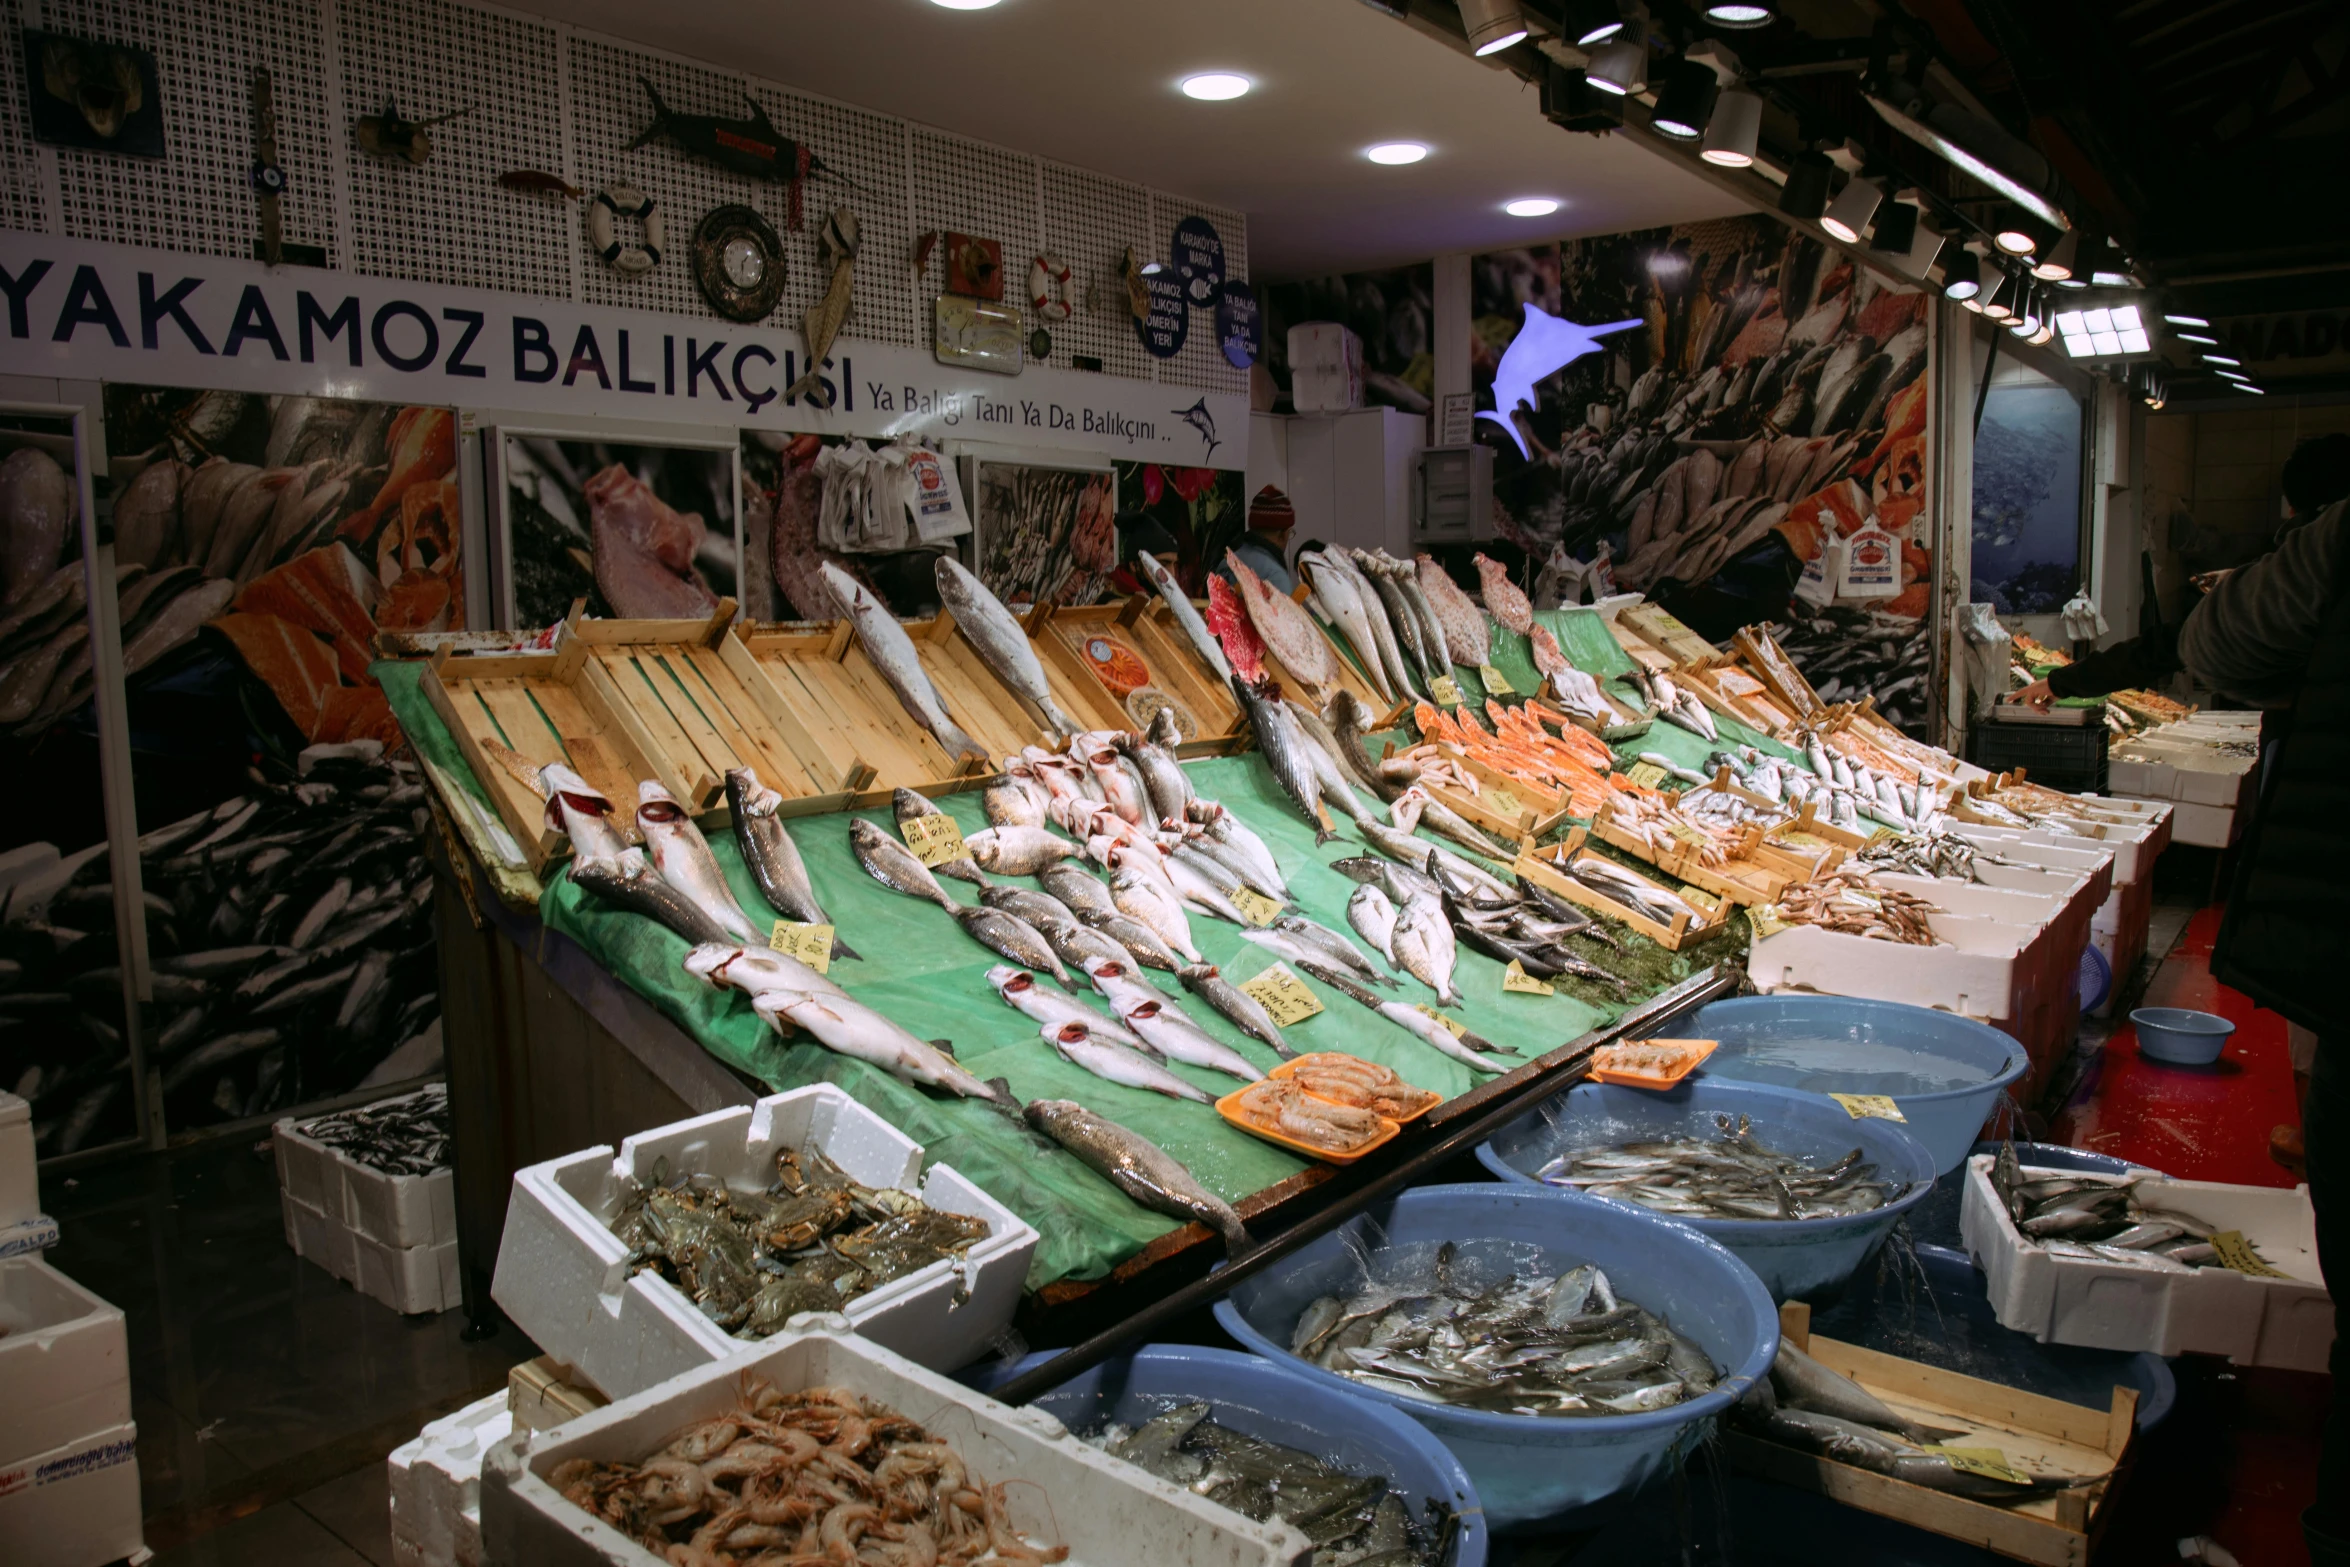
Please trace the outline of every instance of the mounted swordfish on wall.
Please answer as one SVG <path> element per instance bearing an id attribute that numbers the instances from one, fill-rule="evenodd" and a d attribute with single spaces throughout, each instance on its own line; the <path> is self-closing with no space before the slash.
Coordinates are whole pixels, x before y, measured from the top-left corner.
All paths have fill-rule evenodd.
<path id="1" fill-rule="evenodd" d="M 742 176 L 787 184 L 790 192 L 790 228 L 801 228 L 800 188 L 812 173 L 834 177 L 857 189 L 855 180 L 826 164 L 806 147 L 783 135 L 772 123 L 763 107 L 746 93 L 750 115 L 744 119 L 681 113 L 670 108 L 646 77 L 639 80 L 655 110 L 655 121 L 627 145 L 632 151 L 665 134 L 686 151 Z"/>

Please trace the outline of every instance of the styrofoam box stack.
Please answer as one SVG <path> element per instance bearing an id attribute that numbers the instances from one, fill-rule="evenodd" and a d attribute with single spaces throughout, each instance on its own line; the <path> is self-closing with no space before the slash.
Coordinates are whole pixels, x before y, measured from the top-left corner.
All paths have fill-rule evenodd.
<path id="1" fill-rule="evenodd" d="M 297 1119 L 286 1117 L 273 1126 L 273 1146 L 281 1187 L 281 1207 L 289 1245 L 300 1255 L 403 1314 L 434 1313 L 457 1306 L 460 1297 L 452 1171 L 445 1166 L 422 1176 L 380 1171 L 302 1133 Z M 366 1107 L 377 1109 L 447 1093 L 437 1086 Z"/>
<path id="2" fill-rule="evenodd" d="M 1792 990 L 1904 1003 L 1956 1013 L 2013 1033 L 2021 1027 L 2039 993 L 2032 981 L 2036 958 L 2029 933 L 1990 919 L 1934 912 L 1925 918 L 1941 945 L 1892 948 L 1886 942 L 1800 923 L 1752 942 L 1747 968 L 1755 987 L 1764 994 Z"/>
<path id="3" fill-rule="evenodd" d="M 0 1389 L 5 1391 L 8 1418 L 0 1421 L 0 1539 L 11 1567 L 90 1567 L 144 1550 L 123 1314 L 35 1256 L 0 1263 Z"/>
<path id="4" fill-rule="evenodd" d="M 914 1189 L 934 1208 L 981 1218 L 990 1232 L 961 1257 L 942 1260 L 848 1302 L 846 1319 L 865 1337 L 931 1366 L 949 1370 L 975 1358 L 1004 1331 L 1017 1304 L 1038 1237 L 1032 1228 L 945 1164 L 922 1175 L 922 1148 L 834 1085 L 819 1084 L 631 1136 L 618 1150 L 596 1146 L 516 1173 L 491 1293 L 499 1306 L 545 1352 L 568 1363 L 609 1398 L 623 1398 L 712 1360 L 758 1353 L 762 1342 L 736 1338 L 712 1322 L 679 1289 L 650 1270 L 630 1275 L 627 1248 L 609 1227 L 629 1189 L 650 1181 L 663 1161 L 669 1180 L 706 1173 L 748 1190 L 764 1190 L 774 1182 L 779 1151 L 813 1148 L 866 1187 Z"/>
<path id="5" fill-rule="evenodd" d="M 2211 712 L 2151 729 L 2122 744 L 2110 762 L 2107 786 L 2116 797 L 2175 804 L 2173 831 L 2176 841 L 2192 845 L 2224 848 L 2235 840 L 2255 786 L 2258 756 L 2220 750 L 2221 744 L 2257 745 L 2261 715 L 2251 712 Z"/>
<path id="6" fill-rule="evenodd" d="M 2188 1352 L 2220 1354 L 2239 1364 L 2305 1371 L 2325 1371 L 2334 1335 L 2334 1309 L 2318 1268 L 2314 1219 L 2305 1185 L 2291 1190 L 2141 1177 L 2137 1190 L 2141 1205 L 2189 1214 L 2221 1230 L 2239 1230 L 2281 1278 L 2263 1278 L 2213 1266 L 2183 1273 L 2099 1260 L 2057 1256 L 2020 1234 L 1991 1183 L 1992 1154 L 1970 1157 L 1960 1215 L 1965 1247 L 1986 1274 L 1990 1301 L 2000 1324 L 2045 1342 L 2170 1356 Z M 2026 1178 L 2076 1173 L 2025 1168 Z"/>
<path id="7" fill-rule="evenodd" d="M 514 1428 L 506 1390 L 501 1390 L 423 1427 L 418 1437 L 396 1449 L 388 1458 L 392 1546 L 398 1567 L 482 1567 L 479 1482 L 485 1452 Z"/>
<path id="8" fill-rule="evenodd" d="M 1346 411 L 1363 407 L 1363 340 L 1350 328 L 1335 322 L 1304 322 L 1288 328 L 1287 349 L 1293 387 L 1293 406 L 1299 414 Z"/>
<path id="9" fill-rule="evenodd" d="M 28 1101 L 12 1093 L 0 1091 L 0 1259 L 30 1254 L 55 1244 L 59 1233 L 55 1221 L 40 1211 L 35 1144 Z"/>
<path id="10" fill-rule="evenodd" d="M 961 1457 L 975 1481 L 1002 1487 L 1011 1524 L 1038 1543 L 1066 1545 L 1070 1567 L 1147 1562 L 1156 1567 L 1283 1567 L 1308 1555 L 1311 1542 L 1285 1522 L 1259 1524 L 1091 1447 L 1042 1410 L 1009 1408 L 836 1327 L 768 1339 L 745 1358 L 702 1367 L 543 1433 L 517 1432 L 491 1448 L 481 1476 L 483 1541 L 492 1561 L 523 1567 L 661 1567 L 658 1557 L 564 1499 L 545 1477 L 566 1460 L 633 1461 L 648 1456 L 684 1426 L 737 1408 L 743 1377 L 758 1377 L 787 1393 L 820 1386 L 843 1387 L 917 1419 Z M 795 1328 L 843 1322 L 830 1314 L 793 1319 Z"/>

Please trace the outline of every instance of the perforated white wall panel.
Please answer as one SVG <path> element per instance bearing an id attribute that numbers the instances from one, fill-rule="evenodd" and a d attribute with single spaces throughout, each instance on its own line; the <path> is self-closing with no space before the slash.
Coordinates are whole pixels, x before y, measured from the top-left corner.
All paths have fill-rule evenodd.
<path id="1" fill-rule="evenodd" d="M 1125 311 L 1116 265 L 1129 244 L 1145 259 L 1166 254 L 1175 218 L 1197 211 L 1219 227 L 1232 276 L 1246 277 L 1246 228 L 1239 215 L 526 15 L 449 0 L 0 0 L 0 19 L 143 46 L 156 56 L 165 103 L 167 156 L 159 161 L 62 150 L 51 159 L 31 142 L 17 39 L 0 46 L 0 225 L 207 254 L 250 255 L 258 221 L 249 182 L 251 70 L 271 69 L 289 192 L 282 206 L 286 239 L 327 249 L 331 264 L 364 273 L 710 316 L 690 273 L 690 236 L 711 207 L 741 202 L 764 214 L 783 240 L 788 281 L 774 319 L 794 325 L 827 284 L 816 241 L 825 213 L 845 200 L 857 214 L 863 239 L 847 333 L 902 346 L 925 347 L 944 268 L 935 256 L 919 287 L 907 268 L 914 236 L 934 229 L 966 232 L 1002 243 L 1006 297 L 1028 319 L 1028 264 L 1040 250 L 1062 255 L 1101 304 L 1052 327 L 1054 366 L 1090 354 L 1111 374 L 1233 391 L 1246 384 L 1218 353 L 1211 316 L 1196 316 L 1184 354 L 1162 366 L 1143 352 Z M 679 113 L 741 117 L 756 98 L 774 126 L 838 172 L 804 186 L 802 230 L 791 230 L 786 187 L 725 172 L 662 138 L 628 150 L 655 115 L 641 76 Z M 503 189 L 497 176 L 517 168 L 551 172 L 590 192 L 613 182 L 636 185 L 659 202 L 669 242 L 661 265 L 643 278 L 625 278 L 587 250 L 581 202 Z M 435 148 L 426 165 L 370 157 L 354 145 L 352 123 L 393 103 L 410 119 L 472 107 L 429 132 Z"/>

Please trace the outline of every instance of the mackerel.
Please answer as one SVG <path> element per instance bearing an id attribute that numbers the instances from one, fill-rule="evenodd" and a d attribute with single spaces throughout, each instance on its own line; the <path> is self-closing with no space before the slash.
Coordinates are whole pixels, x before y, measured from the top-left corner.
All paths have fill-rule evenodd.
<path id="1" fill-rule="evenodd" d="M 1279 699 L 1278 687 L 1268 682 L 1263 692 L 1236 676 L 1231 684 L 1255 731 L 1258 747 L 1279 786 L 1314 831 L 1317 847 L 1337 835 L 1323 825 L 1320 779 L 1302 737 L 1288 721 Z"/>

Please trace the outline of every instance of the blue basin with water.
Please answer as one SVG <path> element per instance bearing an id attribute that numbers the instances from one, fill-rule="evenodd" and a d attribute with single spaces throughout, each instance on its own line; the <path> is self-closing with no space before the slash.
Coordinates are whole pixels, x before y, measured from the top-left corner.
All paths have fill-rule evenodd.
<path id="1" fill-rule="evenodd" d="M 1135 1427 L 1177 1405 L 1206 1401 L 1216 1422 L 1242 1434 L 1305 1451 L 1350 1473 L 1382 1475 L 1422 1526 L 1430 1521 L 1429 1503 L 1439 1503 L 1459 1519 L 1443 1567 L 1485 1567 L 1489 1530 L 1476 1491 L 1460 1461 L 1429 1430 L 1357 1390 L 1335 1390 L 1257 1355 L 1185 1345 L 1154 1345 L 1097 1366 L 1032 1401 L 1076 1433 L 1089 1434 L 1112 1422 Z M 1056 1357 L 1057 1350 L 967 1370 L 958 1377 L 983 1393 Z"/>
<path id="2" fill-rule="evenodd" d="M 1890 1096 L 1902 1111 L 1908 1132 L 1927 1149 L 1938 1175 L 1959 1167 L 1992 1113 L 2030 1063 L 2022 1044 L 1985 1024 L 1938 1011 L 1889 1002 L 1826 996 L 1773 995 L 1730 999 L 1709 1004 L 1674 1030 L 1678 1036 L 1717 1039 L 1721 1045 L 1695 1075 L 1701 1079 L 1753 1082 L 1819 1094 L 1836 1093 Z"/>
<path id="3" fill-rule="evenodd" d="M 1415 1188 L 1371 1209 L 1236 1287 L 1215 1309 L 1217 1321 L 1245 1347 L 1321 1386 L 1397 1409 L 1434 1433 L 1462 1463 L 1483 1502 L 1487 1522 L 1498 1531 L 1566 1523 L 1585 1509 L 1672 1470 L 1709 1431 L 1714 1417 L 1767 1371 L 1779 1345 L 1776 1309 L 1753 1272 L 1716 1242 L 1659 1216 L 1621 1205 L 1581 1200 L 1543 1186 L 1492 1183 Z M 1713 1392 L 1656 1412 L 1589 1418 L 1527 1416 L 1460 1408 L 1370 1388 L 1297 1359 L 1288 1352 L 1300 1314 L 1319 1296 L 1352 1292 L 1365 1280 L 1365 1251 L 1382 1246 L 1433 1250 L 1447 1240 L 1457 1244 L 1453 1267 L 1541 1268 L 1554 1273 L 1587 1262 L 1604 1269 L 1620 1297 L 1652 1310 L 1705 1350 L 1724 1375 Z"/>
<path id="4" fill-rule="evenodd" d="M 1775 1301 L 1821 1297 L 1840 1289 L 1905 1212 L 1932 1192 L 1937 1173 L 1925 1148 L 1900 1123 L 1874 1117 L 1855 1118 L 1824 1096 L 1761 1085 L 1697 1078 L 1664 1092 L 1585 1082 L 1537 1108 L 1478 1148 L 1478 1159 L 1503 1180 L 1542 1184 L 1534 1173 L 1561 1151 L 1656 1137 L 1717 1137 L 1716 1116 L 1747 1117 L 1758 1143 L 1801 1159 L 1831 1164 L 1857 1148 L 1895 1190 L 1885 1206 L 1857 1214 L 1793 1221 L 1669 1217 L 1719 1242 L 1753 1269 Z M 1628 1205 L 1570 1187 L 1559 1188 L 1578 1201 Z"/>

